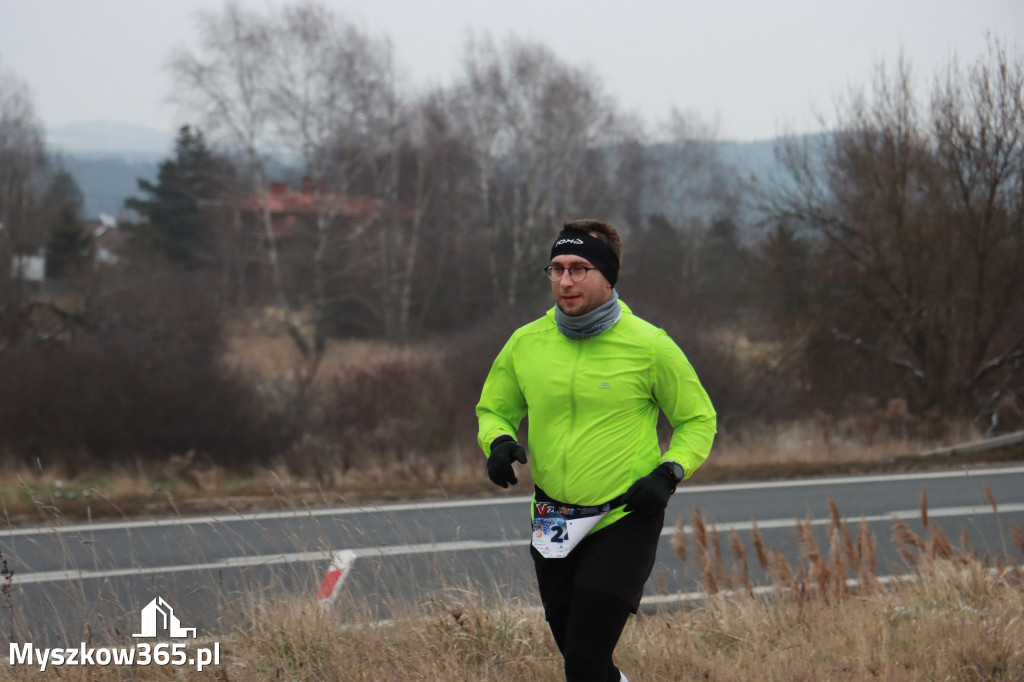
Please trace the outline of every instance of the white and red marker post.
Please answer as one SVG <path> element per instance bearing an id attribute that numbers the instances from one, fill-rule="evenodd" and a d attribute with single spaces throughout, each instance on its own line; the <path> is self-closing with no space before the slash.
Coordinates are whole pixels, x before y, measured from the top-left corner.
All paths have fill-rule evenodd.
<path id="1" fill-rule="evenodd" d="M 316 599 L 321 606 L 328 606 L 336 602 L 342 586 L 350 571 L 357 554 L 351 550 L 336 550 L 331 553 L 331 564 L 319 587 Z"/>

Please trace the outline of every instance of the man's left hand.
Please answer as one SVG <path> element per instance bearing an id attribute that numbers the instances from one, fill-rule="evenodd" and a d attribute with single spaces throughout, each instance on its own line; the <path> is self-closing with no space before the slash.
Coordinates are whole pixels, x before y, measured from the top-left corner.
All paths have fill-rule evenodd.
<path id="1" fill-rule="evenodd" d="M 653 516 L 664 511 L 671 496 L 676 488 L 677 482 L 668 465 L 662 464 L 655 468 L 650 474 L 635 481 L 626 492 L 624 499 L 626 512 L 634 512 L 646 516 Z"/>

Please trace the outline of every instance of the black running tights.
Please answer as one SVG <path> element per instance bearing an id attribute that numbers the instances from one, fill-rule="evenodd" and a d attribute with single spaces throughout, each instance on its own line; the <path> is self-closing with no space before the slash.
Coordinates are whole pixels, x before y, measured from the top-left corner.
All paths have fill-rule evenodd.
<path id="1" fill-rule="evenodd" d="M 616 596 L 585 589 L 576 589 L 570 599 L 564 601 L 558 609 L 546 615 L 557 646 L 563 655 L 567 682 L 619 682 L 620 675 L 612 660 L 614 650 L 631 611 L 630 605 Z"/>

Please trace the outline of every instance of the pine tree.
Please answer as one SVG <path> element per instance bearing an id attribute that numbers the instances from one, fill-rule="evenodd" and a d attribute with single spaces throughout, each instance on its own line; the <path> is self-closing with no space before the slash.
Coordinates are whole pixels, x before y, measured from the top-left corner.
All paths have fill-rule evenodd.
<path id="1" fill-rule="evenodd" d="M 206 145 L 202 132 L 187 125 L 180 129 L 175 145 L 175 158 L 166 160 L 160 164 L 156 183 L 140 178 L 137 182 L 139 190 L 149 197 L 128 199 L 124 205 L 138 212 L 148 220 L 148 228 L 140 231 L 150 247 L 172 263 L 186 270 L 192 270 L 212 266 L 218 260 L 215 235 L 206 209 L 222 198 L 232 176 L 231 166 L 227 161 L 215 155 Z"/>
<path id="2" fill-rule="evenodd" d="M 60 171 L 54 178 L 46 194 L 46 205 L 55 209 L 55 213 L 49 220 L 49 239 L 46 246 L 47 256 L 47 278 L 70 277 L 81 272 L 90 261 L 93 251 L 93 241 L 80 219 L 81 208 L 83 201 L 81 190 L 72 175 L 65 171 Z"/>

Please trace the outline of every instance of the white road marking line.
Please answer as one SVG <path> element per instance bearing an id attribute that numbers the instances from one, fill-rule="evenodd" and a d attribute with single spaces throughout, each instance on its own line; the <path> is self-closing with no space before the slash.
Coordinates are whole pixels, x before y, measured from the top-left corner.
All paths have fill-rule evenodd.
<path id="1" fill-rule="evenodd" d="M 265 512 L 225 516 L 221 515 L 71 524 L 60 526 L 41 526 L 0 530 L 0 537 L 11 537 L 37 534 L 58 533 L 93 532 L 107 530 L 181 526 L 188 525 L 210 525 L 268 520 L 312 518 L 330 516 L 341 516 L 369 513 L 388 513 L 527 503 L 531 496 L 525 495 L 442 501 L 395 503 Z M 842 485 L 865 483 L 964 478 L 1024 473 L 1024 466 L 995 468 L 961 469 L 947 471 L 800 479 L 791 479 L 723 484 L 685 485 L 680 490 L 681 494 L 712 492 Z"/>
<path id="2" fill-rule="evenodd" d="M 705 486 L 685 486 L 679 491 L 696 490 L 707 492 L 796 487 L 830 486 L 850 484 L 903 481 L 908 480 L 929 480 L 955 478 L 976 478 L 995 475 L 1024 473 L 1024 466 L 1010 467 L 962 469 L 945 471 L 915 472 L 896 474 L 877 474 L 857 476 L 841 476 L 822 478 L 793 479 L 727 484 L 712 484 Z"/>
<path id="3" fill-rule="evenodd" d="M 125 568 L 98 570 L 67 570 L 14 574 L 12 583 L 18 585 L 62 581 L 74 581 L 78 580 L 237 568 L 253 568 L 272 565 L 330 561 L 331 551 L 311 551 L 305 552 L 228 558 L 200 564 Z M 353 548 L 357 557 L 368 558 L 506 548 L 529 545 L 529 537 L 512 540 L 476 541 L 461 541 Z M 998 512 L 990 506 L 971 506 L 928 509 L 928 518 L 993 515 Z M 917 518 L 920 510 L 905 510 L 847 520 L 852 523 L 862 519 L 870 523 L 890 521 L 897 517 L 906 520 Z M 804 519 L 770 519 L 756 522 L 760 530 L 793 528 Z M 754 522 L 709 523 L 716 532 L 747 531 L 753 530 Z M 1024 513 L 1024 503 L 999 505 L 999 513 Z M 831 518 L 811 519 L 812 525 L 826 525 L 831 522 Z M 665 526 L 662 531 L 663 536 L 675 533 L 675 526 Z M 693 528 L 687 525 L 684 530 L 691 535 Z"/>
<path id="4" fill-rule="evenodd" d="M 74 580 L 211 570 L 230 568 L 253 568 L 281 564 L 307 563 L 315 561 L 328 561 L 331 557 L 331 551 L 309 551 L 296 553 L 232 557 L 205 563 L 164 566 L 123 568 L 96 570 L 63 570 L 32 573 L 16 573 L 13 577 L 13 584 L 25 584 L 66 580 Z M 528 539 L 493 541 L 465 541 L 357 548 L 351 549 L 359 557 L 382 557 L 497 548 L 528 544 Z"/>
<path id="5" fill-rule="evenodd" d="M 90 532 L 109 530 L 183 526 L 192 525 L 215 525 L 238 522 L 250 522 L 285 519 L 303 519 L 330 516 L 343 516 L 368 513 L 415 511 L 480 506 L 487 506 L 516 503 L 526 503 L 532 498 L 528 496 L 504 497 L 446 501 L 409 503 L 397 503 L 381 505 L 354 505 L 350 506 L 267 512 L 226 516 L 205 516 L 82 523 L 57 526 L 44 526 L 17 528 L 0 531 L 0 538 L 36 534 Z"/>
<path id="6" fill-rule="evenodd" d="M 719 532 L 751 531 L 755 524 L 760 530 L 771 529 L 780 529 L 796 527 L 797 523 L 803 523 L 806 519 L 780 519 L 757 521 L 716 523 L 705 518 L 708 527 Z M 928 519 L 939 518 L 993 515 L 997 513 L 991 506 L 971 506 L 967 507 L 956 507 L 928 509 Z M 842 519 L 850 524 L 856 524 L 863 520 L 868 523 L 874 523 L 891 521 L 897 518 L 908 521 L 920 518 L 920 509 L 891 511 L 883 514 Z M 998 505 L 998 513 L 1015 513 L 1024 512 L 1024 503 Z M 831 521 L 830 517 L 810 520 L 812 526 L 828 525 Z M 660 535 L 672 535 L 677 529 L 673 526 L 666 526 Z M 693 532 L 691 525 L 686 525 L 683 530 L 688 534 Z"/>

